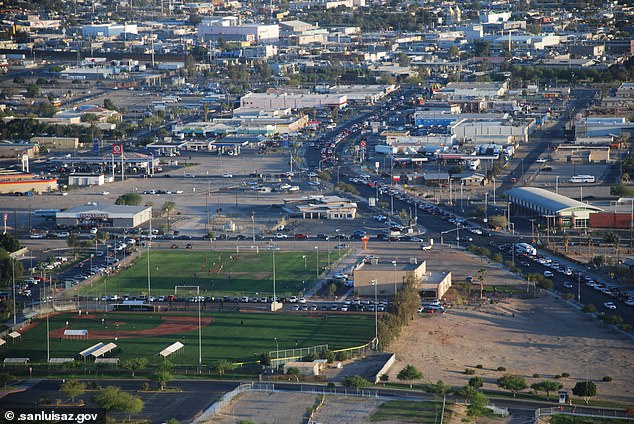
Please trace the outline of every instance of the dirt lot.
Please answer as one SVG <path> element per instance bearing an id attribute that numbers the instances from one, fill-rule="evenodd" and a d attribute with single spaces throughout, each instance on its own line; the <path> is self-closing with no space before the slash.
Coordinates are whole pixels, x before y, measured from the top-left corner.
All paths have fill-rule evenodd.
<path id="1" fill-rule="evenodd" d="M 603 396 L 622 401 L 632 402 L 634 398 L 631 370 L 634 365 L 633 341 L 558 300 L 548 297 L 535 299 L 523 300 L 514 298 L 504 299 L 500 303 L 479 308 L 452 309 L 443 315 L 428 316 L 417 319 L 404 331 L 392 349 L 397 354 L 397 361 L 390 373 L 390 380 L 394 380 L 398 371 L 408 364 L 413 364 L 422 371 L 428 381 L 442 380 L 449 385 L 465 385 L 469 377 L 463 373 L 466 368 L 474 368 L 481 363 L 483 368 L 475 373 L 484 378 L 486 388 L 494 389 L 496 379 L 505 373 L 496 371 L 499 366 L 506 367 L 506 373 L 523 375 L 529 384 L 567 372 L 571 376 L 559 380 L 569 392 L 576 382 L 588 378 L 597 384 L 599 397 Z M 487 273 L 487 282 L 496 284 L 500 281 L 513 281 L 514 277 L 505 271 L 498 269 Z M 603 376 L 612 376 L 612 382 L 600 382 Z M 540 378 L 532 378 L 533 374 L 539 374 Z"/>

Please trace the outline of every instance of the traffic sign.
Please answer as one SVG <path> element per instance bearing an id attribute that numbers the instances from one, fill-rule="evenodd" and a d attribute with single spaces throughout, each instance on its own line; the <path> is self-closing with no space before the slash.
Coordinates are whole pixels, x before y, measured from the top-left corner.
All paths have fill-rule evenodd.
<path id="1" fill-rule="evenodd" d="M 122 145 L 120 144 L 113 144 L 112 147 L 112 153 L 117 155 L 121 155 L 122 153 Z"/>

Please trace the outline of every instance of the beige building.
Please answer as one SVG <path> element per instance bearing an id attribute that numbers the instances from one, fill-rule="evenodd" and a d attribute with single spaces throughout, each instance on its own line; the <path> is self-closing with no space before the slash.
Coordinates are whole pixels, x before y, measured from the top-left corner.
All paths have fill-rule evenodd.
<path id="1" fill-rule="evenodd" d="M 39 193 L 54 191 L 58 189 L 58 183 L 56 178 L 40 178 L 32 174 L 24 173 L 4 173 L 0 175 L 0 194 L 10 194 L 14 193 L 18 194 Z"/>
<path id="2" fill-rule="evenodd" d="M 297 209 L 302 216 L 303 219 L 309 219 L 350 220 L 355 219 L 357 210 L 357 204 L 347 199 L 336 196 L 322 196 L 320 197 L 313 197 L 309 203 L 301 205 L 297 205 Z M 290 202 L 285 199 L 285 203 Z"/>
<path id="3" fill-rule="evenodd" d="M 452 282 L 451 272 L 427 272 L 425 260 L 411 257 L 408 262 L 371 260 L 370 263 L 361 263 L 354 271 L 354 290 L 362 296 L 373 296 L 375 292 L 374 281 L 377 285 L 376 290 L 377 296 L 384 296 L 393 295 L 395 290 L 400 289 L 409 275 L 413 275 L 416 282 L 416 286 L 423 298 L 441 299 L 451 286 Z"/>
<path id="4" fill-rule="evenodd" d="M 52 150 L 76 150 L 81 147 L 81 143 L 79 143 L 79 139 L 76 137 L 32 137 L 30 141 L 34 144 L 38 144 L 42 146 L 46 146 L 47 149 Z"/>

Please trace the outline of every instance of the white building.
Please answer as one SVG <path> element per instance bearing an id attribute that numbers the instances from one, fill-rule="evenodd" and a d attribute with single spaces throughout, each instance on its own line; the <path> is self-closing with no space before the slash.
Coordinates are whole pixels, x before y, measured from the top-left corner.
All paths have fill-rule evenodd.
<path id="1" fill-rule="evenodd" d="M 119 36 L 122 34 L 138 34 L 138 29 L 136 24 L 118 24 L 111 23 L 107 24 L 98 24 L 84 25 L 82 28 L 82 35 L 86 37 L 95 37 L 99 36 L 106 37 L 114 37 Z"/>
<path id="2" fill-rule="evenodd" d="M 240 102 L 240 108 L 246 108 L 271 109 L 284 109 L 289 108 L 294 109 L 317 108 L 333 108 L 340 109 L 346 106 L 347 102 L 347 95 L 332 94 L 272 93 L 249 93 L 241 97 Z"/>
<path id="3" fill-rule="evenodd" d="M 479 22 L 481 23 L 488 24 L 504 22 L 508 21 L 512 17 L 512 12 L 508 11 L 504 12 L 496 12 L 486 11 L 479 14 Z"/>
<path id="4" fill-rule="evenodd" d="M 276 24 L 272 25 L 252 24 L 241 24 L 238 17 L 232 16 L 215 17 L 204 20 L 198 27 L 198 36 L 200 40 L 217 40 L 221 38 L 227 41 L 247 41 L 258 44 L 275 42 L 279 41 L 280 35 L 280 27 Z"/>
<path id="5" fill-rule="evenodd" d="M 486 97 L 492 99 L 505 95 L 508 88 L 508 81 L 502 82 L 449 82 L 444 88 L 440 89 L 437 93 L 447 94 L 456 98 L 471 98 Z"/>
<path id="6" fill-rule="evenodd" d="M 473 120 L 462 120 L 451 125 L 451 131 L 459 141 L 471 141 L 484 142 L 489 139 L 492 141 L 498 141 L 505 138 L 513 143 L 528 142 L 530 123 L 521 122 L 495 121 Z"/>

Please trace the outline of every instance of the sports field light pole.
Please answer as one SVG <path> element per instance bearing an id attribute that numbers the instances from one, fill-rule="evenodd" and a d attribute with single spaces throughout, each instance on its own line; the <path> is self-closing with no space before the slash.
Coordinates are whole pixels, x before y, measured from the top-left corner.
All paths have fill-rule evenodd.
<path id="1" fill-rule="evenodd" d="M 319 277 L 319 247 L 317 246 L 315 246 L 316 254 L 316 272 L 317 280 Z"/>
<path id="2" fill-rule="evenodd" d="M 276 345 L 276 367 L 279 366 L 279 346 L 277 337 L 274 337 L 274 338 Z"/>
<path id="3" fill-rule="evenodd" d="M 377 293 L 377 289 L 378 283 L 376 279 L 371 281 L 372 285 L 374 286 L 375 310 L 375 350 L 378 350 L 379 343 L 378 334 L 378 310 Z"/>
<path id="4" fill-rule="evenodd" d="M 17 319 L 16 300 L 16 296 L 15 275 L 15 258 L 12 256 L 10 256 L 12 265 L 12 278 L 13 300 L 13 321 L 14 327 L 17 323 Z"/>
<path id="5" fill-rule="evenodd" d="M 149 300 L 151 288 L 151 282 L 150 261 L 150 249 L 152 241 L 152 219 L 151 221 L 152 215 L 151 217 L 152 212 L 150 210 L 150 220 L 149 225 L 150 229 L 149 236 L 149 240 L 147 244 L 147 277 L 148 291 L 147 295 Z"/>
<path id="6" fill-rule="evenodd" d="M 307 256 L 305 255 L 303 255 L 302 258 L 304 260 L 304 264 L 305 272 L 307 271 Z"/>
<path id="7" fill-rule="evenodd" d="M 198 330 L 199 358 L 198 365 L 199 375 L 202 371 L 202 348 L 201 339 L 202 341 L 201 332 L 201 302 L 202 304 L 200 297 L 200 286 L 197 286 L 198 314 Z M 149 295 L 148 298 L 149 300 Z"/>

